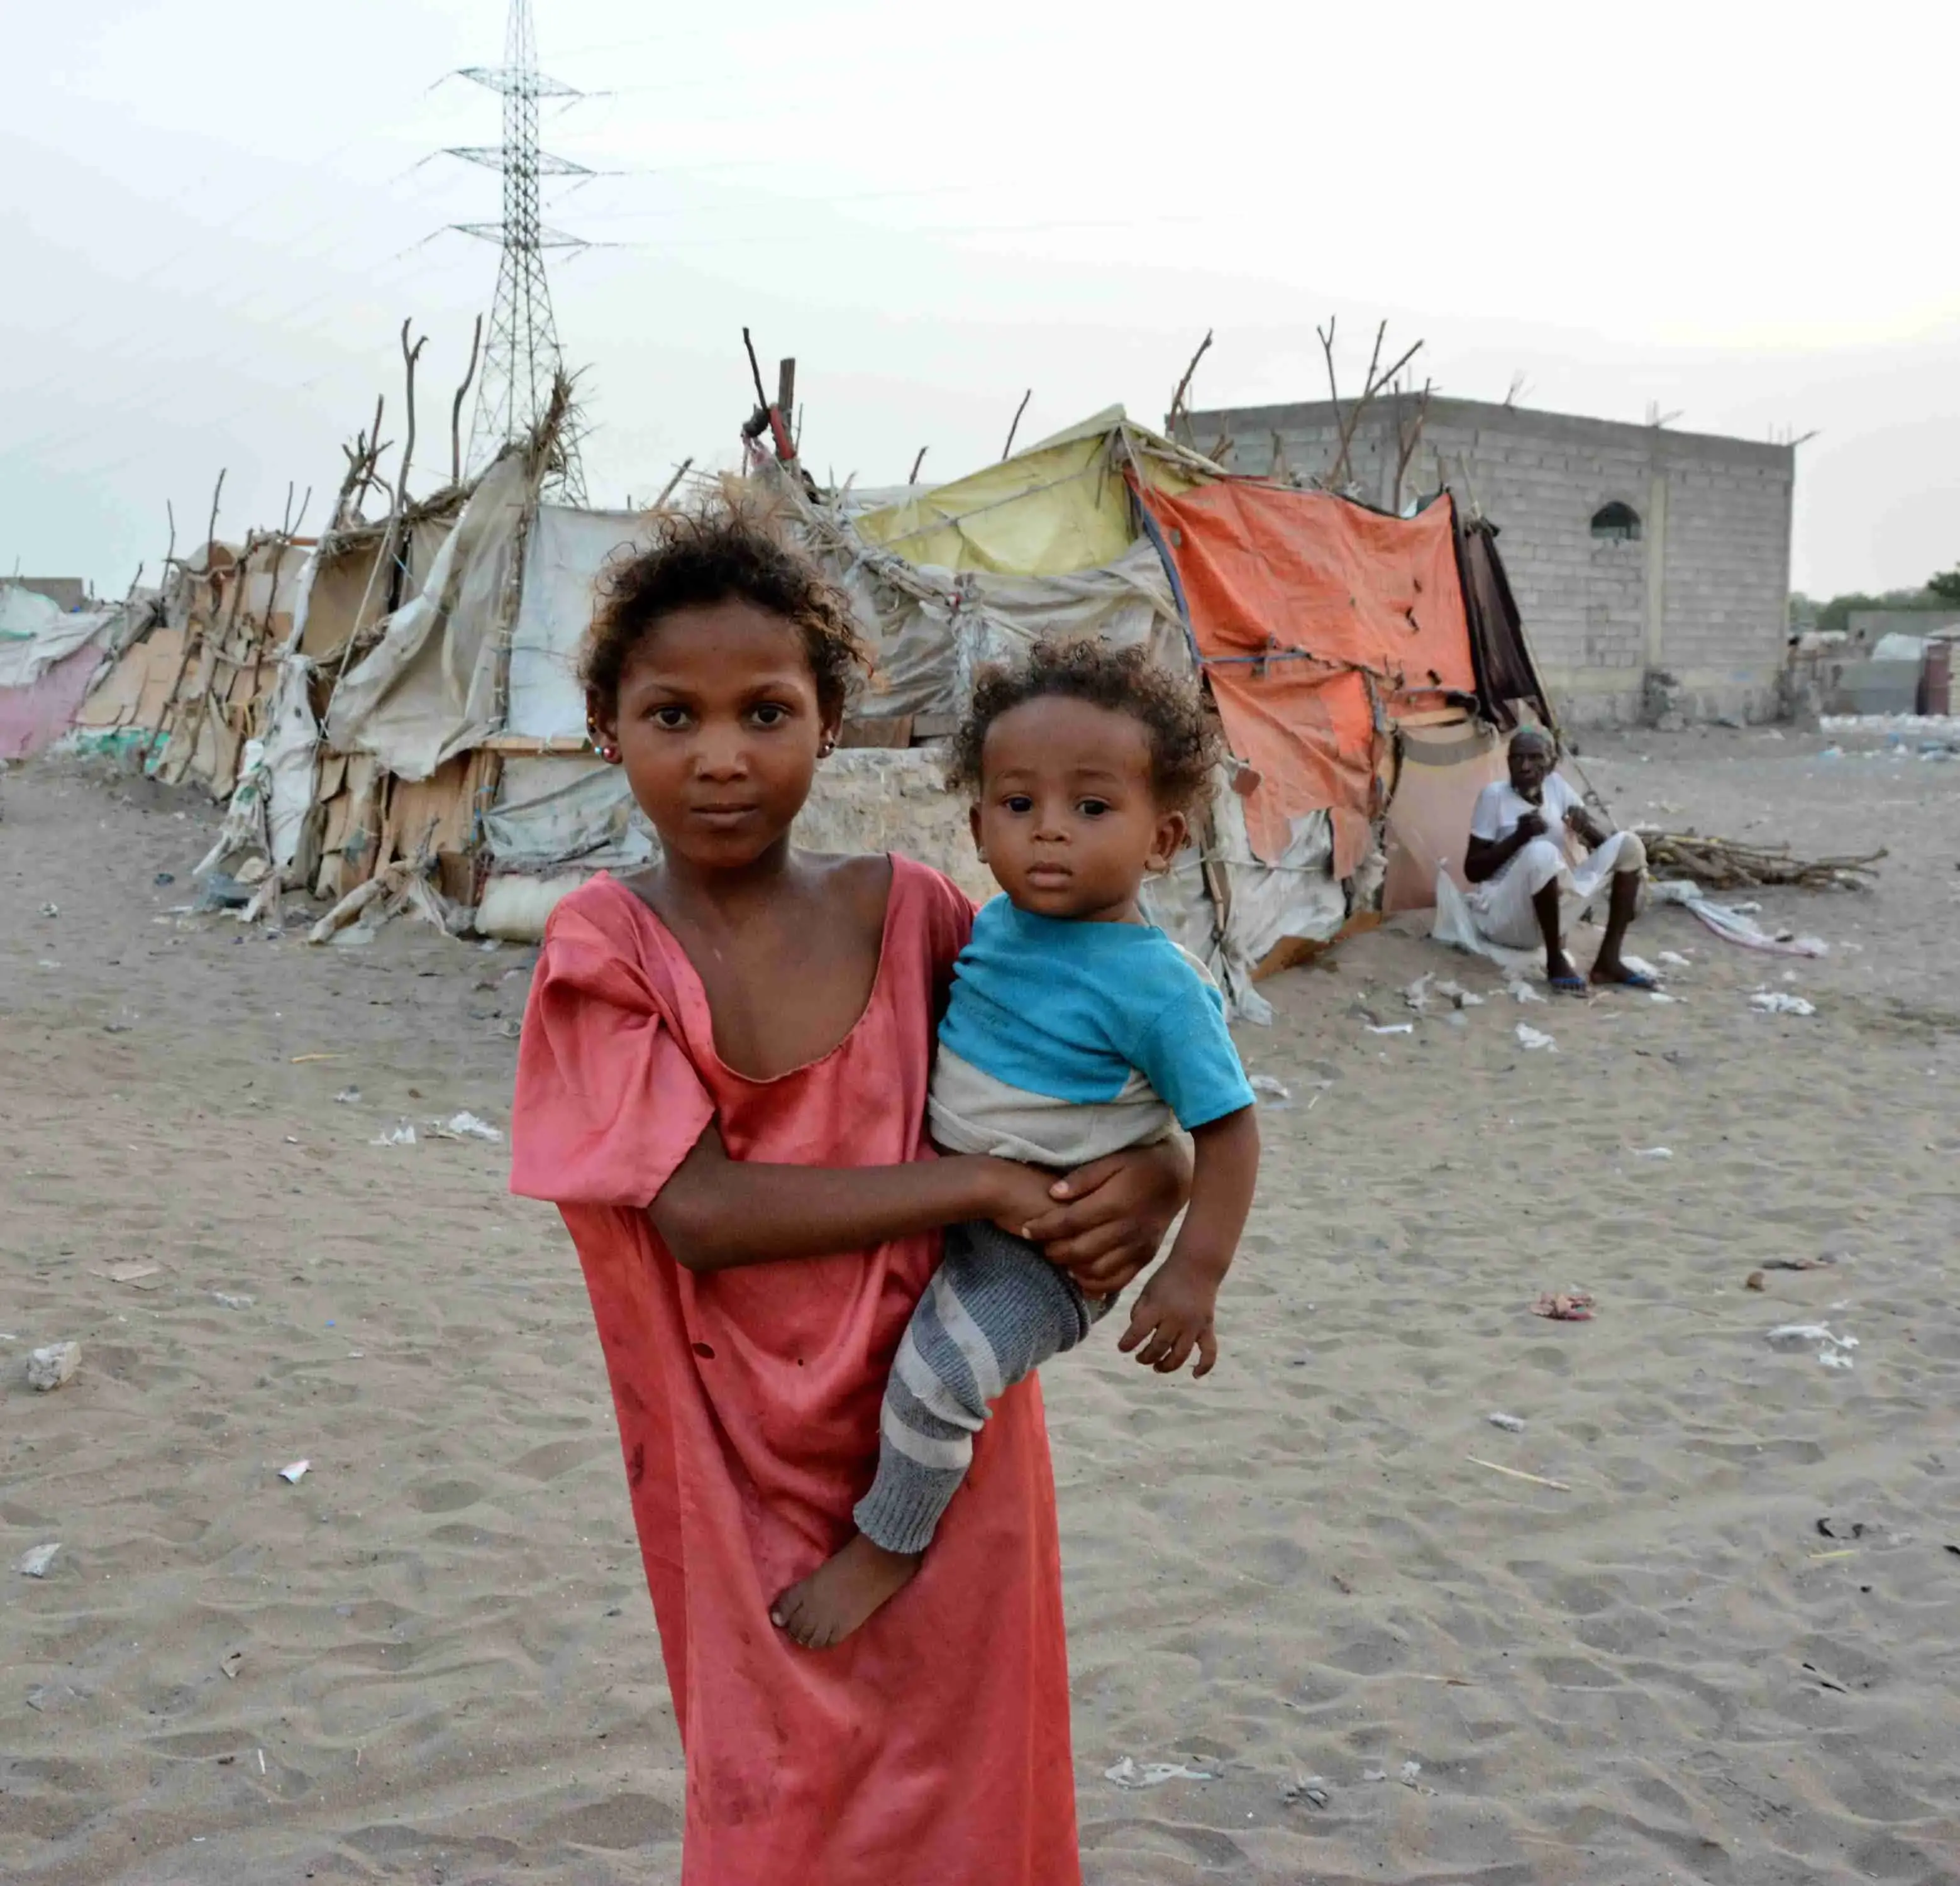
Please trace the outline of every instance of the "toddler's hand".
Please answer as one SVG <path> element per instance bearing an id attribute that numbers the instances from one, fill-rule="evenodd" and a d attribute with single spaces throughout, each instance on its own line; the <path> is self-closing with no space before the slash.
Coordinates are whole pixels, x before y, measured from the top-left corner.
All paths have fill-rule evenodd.
<path id="1" fill-rule="evenodd" d="M 1125 1354 L 1137 1350 L 1136 1360 L 1164 1374 L 1180 1370 L 1195 1347 L 1200 1359 L 1193 1371 L 1194 1379 L 1202 1378 L 1215 1366 L 1218 1352 L 1214 1331 L 1216 1286 L 1181 1273 L 1173 1262 L 1160 1267 L 1138 1297 L 1118 1347 Z"/>

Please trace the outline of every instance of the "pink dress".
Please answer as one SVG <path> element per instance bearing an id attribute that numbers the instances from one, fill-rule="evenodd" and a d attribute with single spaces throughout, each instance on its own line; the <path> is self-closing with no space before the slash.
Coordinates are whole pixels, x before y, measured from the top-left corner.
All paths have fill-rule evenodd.
<path id="1" fill-rule="evenodd" d="M 718 1059 L 705 991 L 677 940 L 632 892 L 603 875 L 562 902 L 549 924 L 523 1032 L 513 1121 L 513 1191 L 558 1204 L 582 1262 L 614 1397 L 632 1505 L 687 1764 L 683 1886 L 1079 1886 L 1065 1649 L 1053 1486 L 1039 1388 L 1032 1379 L 1006 1394 L 978 1441 L 972 1468 L 913 1582 L 840 1648 L 805 1652 L 770 1625 L 769 1602 L 841 1545 L 875 1467 L 881 1395 L 896 1347 L 940 1255 L 937 1235 L 866 1250 L 696 1277 L 676 1265 L 644 1210 L 714 1118 L 733 1159 L 834 1166 L 886 1166 L 933 1156 L 923 1122 L 935 1019 L 972 918 L 969 901 L 937 873 L 896 857 L 879 968 L 865 1013 L 822 1059 L 768 1081 L 745 1078 Z"/>

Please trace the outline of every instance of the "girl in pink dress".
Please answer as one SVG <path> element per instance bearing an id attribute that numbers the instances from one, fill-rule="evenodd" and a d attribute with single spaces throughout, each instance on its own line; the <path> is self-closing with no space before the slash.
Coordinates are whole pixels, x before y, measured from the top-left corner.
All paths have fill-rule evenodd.
<path id="1" fill-rule="evenodd" d="M 615 573 L 588 648 L 585 673 L 596 736 L 660 835 L 661 862 L 631 879 L 600 876 L 560 904 L 548 927 L 523 1034 L 513 1124 L 513 1190 L 558 1204 L 584 1266 L 615 1400 L 632 1500 L 688 1768 L 684 1886 L 1078 1886 L 1067 1677 L 1053 1490 L 1038 1384 L 1032 1378 L 1003 1395 L 918 1576 L 840 1648 L 805 1651 L 771 1623 L 772 1604 L 851 1536 L 852 1506 L 876 1465 L 880 1401 L 896 1347 L 938 1258 L 940 1227 L 980 1218 L 1023 1228 L 1091 1292 L 1120 1290 L 1148 1261 L 1188 1187 L 1188 1160 L 1175 1146 L 1116 1156 L 1055 1183 L 1012 1161 L 934 1156 L 924 1124 L 933 1032 L 972 907 L 943 877 L 903 857 L 814 856 L 792 848 L 789 829 L 837 735 L 858 646 L 844 601 L 807 565 L 739 515 L 668 520 L 656 545 Z"/>

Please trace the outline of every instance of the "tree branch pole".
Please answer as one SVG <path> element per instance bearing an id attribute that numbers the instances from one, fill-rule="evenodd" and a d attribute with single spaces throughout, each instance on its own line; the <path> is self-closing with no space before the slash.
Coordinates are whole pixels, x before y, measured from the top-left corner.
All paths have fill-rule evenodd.
<path id="1" fill-rule="evenodd" d="M 357 516 L 359 506 L 370 485 L 377 481 L 378 466 L 380 454 L 387 448 L 379 438 L 384 404 L 384 396 L 377 396 L 377 409 L 372 429 L 368 437 L 367 461 L 352 499 Z"/>
<path id="2" fill-rule="evenodd" d="M 751 371 L 758 409 L 766 412 L 768 402 L 764 388 L 758 360 L 749 329 L 745 326 L 742 330 L 743 342 Z"/>
<path id="3" fill-rule="evenodd" d="M 416 340 L 412 348 L 409 344 L 410 320 L 406 318 L 401 329 L 400 342 L 405 364 L 408 415 L 406 434 L 399 465 L 393 507 L 394 517 L 398 520 L 405 510 L 407 501 L 407 482 L 416 436 L 417 420 L 415 395 L 415 378 L 417 361 L 428 340 L 425 336 Z"/>
<path id="4" fill-rule="evenodd" d="M 1024 393 L 1021 401 L 1017 407 L 1001 456 L 1001 460 L 1004 463 L 1011 455 L 1013 442 L 1022 418 L 1032 397 L 1032 389 L 1031 386 Z"/>
<path id="5" fill-rule="evenodd" d="M 1335 458 L 1329 475 L 1331 482 L 1338 488 L 1353 474 L 1350 457 L 1352 440 L 1363 413 L 1377 390 L 1376 374 L 1386 325 L 1386 318 L 1379 323 L 1364 383 L 1363 393 L 1341 426 Z M 1333 364 L 1330 351 L 1328 364 L 1331 375 Z M 1329 340 L 1332 335 L 1332 320 L 1330 316 Z"/>
<path id="6" fill-rule="evenodd" d="M 1325 331 L 1317 329 L 1326 357 L 1332 397 L 1338 433 L 1335 452 L 1324 481 L 1329 488 L 1338 489 L 1344 480 L 1351 476 L 1351 448 L 1364 412 L 1378 395 L 1405 367 L 1424 344 L 1419 339 L 1385 371 L 1378 371 L 1381 344 L 1386 332 L 1386 320 L 1379 326 L 1362 396 L 1344 418 L 1341 413 L 1332 351 L 1335 320 L 1332 316 Z"/>
<path id="7" fill-rule="evenodd" d="M 463 403 L 476 373 L 480 347 L 482 318 L 480 313 L 476 317 L 468 367 L 452 402 L 452 485 L 460 486 L 462 482 L 462 453 L 460 417 Z"/>
<path id="8" fill-rule="evenodd" d="M 1399 389 L 1396 396 L 1395 418 L 1399 450 L 1394 482 L 1392 507 L 1399 514 L 1403 481 L 1421 440 L 1432 393 L 1432 383 L 1427 379 L 1417 402 L 1412 421 L 1405 434 L 1401 415 Z"/>
<path id="9" fill-rule="evenodd" d="M 226 469 L 221 469 L 214 491 L 205 545 L 205 558 L 207 574 L 209 569 L 208 546 L 215 540 L 215 529 L 219 514 L 221 491 L 226 474 Z"/>
<path id="10" fill-rule="evenodd" d="M 1330 391 L 1330 400 L 1338 431 L 1344 437 L 1345 431 L 1338 386 L 1338 378 L 1333 351 L 1338 316 L 1331 316 L 1325 331 L 1316 326 L 1316 332 L 1321 342 L 1326 364 Z"/>
<path id="11" fill-rule="evenodd" d="M 400 339 L 407 384 L 408 424 L 393 498 L 375 557 L 348 634 L 339 651 L 326 704 L 329 713 L 352 651 L 361 636 L 363 622 L 376 595 L 377 584 L 393 560 L 396 536 L 406 499 L 407 477 L 415 440 L 415 424 L 414 376 L 416 358 L 426 340 L 418 341 L 412 350 L 408 341 L 411 320 L 404 319 Z M 369 466 L 377 469 L 379 447 L 372 446 L 368 455 Z M 377 399 L 377 437 L 381 406 Z"/>
<path id="12" fill-rule="evenodd" d="M 1185 424 L 1185 444 L 1192 444 L 1188 421 L 1188 396 L 1198 365 L 1213 344 L 1213 331 L 1208 329 L 1174 389 L 1167 419 L 1167 428 L 1173 440 L 1178 437 L 1178 428 L 1181 421 Z"/>
<path id="13" fill-rule="evenodd" d="M 912 465 L 907 482 L 908 485 L 917 485 L 919 473 L 930 446 L 921 446 Z"/>
<path id="14" fill-rule="evenodd" d="M 651 508 L 657 511 L 663 508 L 692 466 L 694 461 L 691 456 L 682 460 L 662 489 Z"/>

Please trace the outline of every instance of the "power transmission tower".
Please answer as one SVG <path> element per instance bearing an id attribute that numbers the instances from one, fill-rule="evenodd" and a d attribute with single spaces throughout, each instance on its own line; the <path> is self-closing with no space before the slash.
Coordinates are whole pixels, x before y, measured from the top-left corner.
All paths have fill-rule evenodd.
<path id="1" fill-rule="evenodd" d="M 453 225 L 463 232 L 500 243 L 501 257 L 472 428 L 468 466 L 478 471 L 509 440 L 527 436 L 549 407 L 555 377 L 563 365 L 543 257 L 546 249 L 583 250 L 584 240 L 543 224 L 539 212 L 540 177 L 590 177 L 587 167 L 539 149 L 538 111 L 540 98 L 581 97 L 577 90 L 538 72 L 530 0 L 511 0 L 503 65 L 464 68 L 460 75 L 502 95 L 502 142 L 498 147 L 450 147 L 447 154 L 502 173 L 502 221 Z M 578 437 L 568 424 L 561 441 L 563 469 L 552 481 L 568 502 L 581 507 L 587 502 Z"/>

